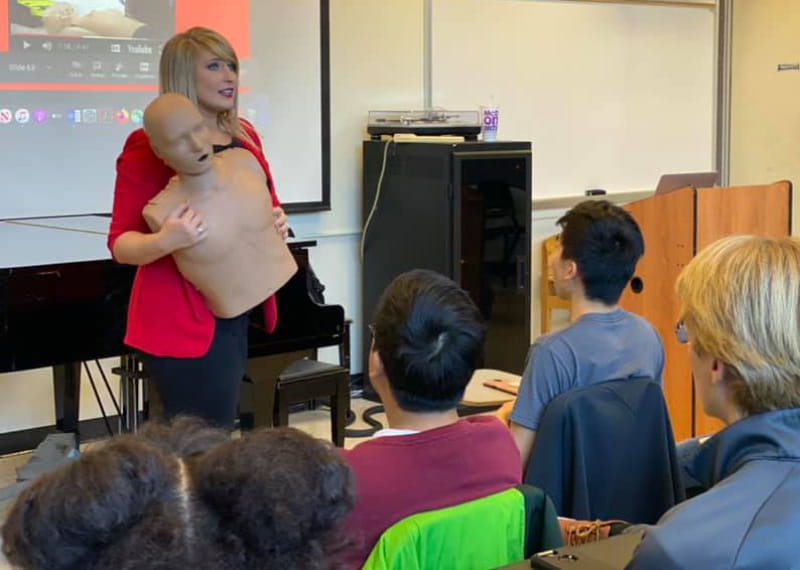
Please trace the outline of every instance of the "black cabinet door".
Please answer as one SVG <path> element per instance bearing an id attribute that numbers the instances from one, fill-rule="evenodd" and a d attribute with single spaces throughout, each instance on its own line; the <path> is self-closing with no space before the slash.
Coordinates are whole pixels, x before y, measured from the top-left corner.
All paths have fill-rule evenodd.
<path id="1" fill-rule="evenodd" d="M 468 143 L 450 144 L 365 141 L 363 149 L 363 183 L 362 220 L 365 226 L 363 241 L 362 297 L 364 368 L 366 374 L 371 339 L 367 327 L 381 293 L 398 274 L 416 268 L 430 269 L 451 277 L 469 292 L 488 320 L 489 330 L 483 366 L 520 373 L 524 364 L 530 337 L 530 286 L 531 155 L 529 143 Z"/>

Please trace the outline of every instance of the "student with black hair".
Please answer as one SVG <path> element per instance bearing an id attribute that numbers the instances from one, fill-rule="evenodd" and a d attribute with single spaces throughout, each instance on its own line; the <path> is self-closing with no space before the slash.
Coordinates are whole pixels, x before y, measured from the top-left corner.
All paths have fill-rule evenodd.
<path id="1" fill-rule="evenodd" d="M 398 276 L 388 287 L 379 301 L 371 326 L 373 337 L 369 360 L 369 377 L 385 408 L 390 428 L 376 432 L 375 438 L 342 453 L 354 472 L 356 479 L 356 506 L 345 524 L 357 546 L 347 556 L 347 562 L 355 568 L 362 565 L 383 532 L 395 523 L 415 513 L 448 507 L 505 490 L 521 482 L 520 457 L 507 428 L 493 416 L 475 416 L 459 419 L 456 408 L 474 371 L 483 347 L 485 328 L 481 315 L 467 293 L 451 280 L 431 271 L 415 270 Z"/>
<path id="2" fill-rule="evenodd" d="M 571 301 L 571 324 L 564 329 L 538 338 L 530 349 L 517 398 L 510 416 L 510 426 L 525 467 L 532 451 L 539 422 L 545 408 L 550 401 L 568 390 L 613 379 L 648 377 L 660 382 L 664 365 L 664 351 L 660 338 L 652 325 L 640 316 L 627 312 L 618 306 L 619 298 L 633 275 L 637 262 L 644 252 L 644 241 L 637 223 L 627 211 L 607 201 L 588 200 L 578 204 L 557 221 L 561 229 L 559 246 L 548 259 L 558 297 Z"/>

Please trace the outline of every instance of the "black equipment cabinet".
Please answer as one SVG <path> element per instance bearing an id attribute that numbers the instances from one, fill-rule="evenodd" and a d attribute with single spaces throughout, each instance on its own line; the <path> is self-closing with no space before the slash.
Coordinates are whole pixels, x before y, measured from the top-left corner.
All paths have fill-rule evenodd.
<path id="1" fill-rule="evenodd" d="M 371 336 L 367 328 L 382 291 L 400 273 L 416 268 L 431 269 L 450 277 L 468 291 L 487 320 L 488 328 L 484 359 L 480 367 L 498 369 L 521 374 L 530 342 L 531 178 L 533 174 L 530 142 L 468 142 L 458 143 L 363 141 L 363 187 L 362 222 L 367 226 L 363 238 L 362 299 L 364 358 L 364 372 L 366 377 Z"/>

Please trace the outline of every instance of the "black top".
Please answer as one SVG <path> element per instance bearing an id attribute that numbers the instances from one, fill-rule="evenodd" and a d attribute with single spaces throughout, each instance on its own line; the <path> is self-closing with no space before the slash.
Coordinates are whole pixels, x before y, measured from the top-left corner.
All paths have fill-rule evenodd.
<path id="1" fill-rule="evenodd" d="M 246 148 L 240 139 L 233 138 L 231 142 L 225 145 L 213 144 L 213 152 L 216 154 L 229 149 L 234 148 Z"/>

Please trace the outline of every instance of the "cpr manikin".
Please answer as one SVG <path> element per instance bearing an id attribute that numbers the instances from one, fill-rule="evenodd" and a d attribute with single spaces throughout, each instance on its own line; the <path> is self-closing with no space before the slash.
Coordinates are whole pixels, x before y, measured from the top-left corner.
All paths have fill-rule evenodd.
<path id="1" fill-rule="evenodd" d="M 149 201 L 143 210 L 143 216 L 152 231 L 157 232 L 169 217 L 178 215 L 188 207 L 202 220 L 194 229 L 199 235 L 194 245 L 171 252 L 181 274 L 201 292 L 214 315 L 223 319 L 238 316 L 264 301 L 286 283 L 297 270 L 294 258 L 275 227 L 271 199 L 263 170 L 253 155 L 244 148 L 232 148 L 215 155 L 209 133 L 198 110 L 190 100 L 181 95 L 171 93 L 160 96 L 147 107 L 144 116 L 144 126 L 154 152 L 177 173 L 162 191 Z"/>

